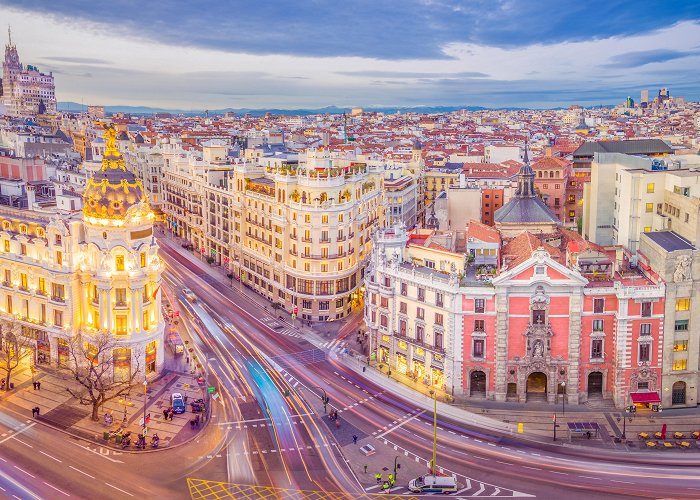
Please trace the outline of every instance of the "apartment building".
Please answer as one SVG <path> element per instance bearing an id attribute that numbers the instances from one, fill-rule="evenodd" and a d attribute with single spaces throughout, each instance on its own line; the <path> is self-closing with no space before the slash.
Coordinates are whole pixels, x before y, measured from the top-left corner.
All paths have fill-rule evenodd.
<path id="1" fill-rule="evenodd" d="M 166 153 L 164 159 L 165 212 L 171 229 L 191 242 L 193 248 L 214 263 L 224 266 L 245 285 L 252 288 L 272 302 L 279 303 L 302 319 L 312 321 L 324 321 L 342 318 L 362 302 L 364 268 L 371 249 L 371 233 L 381 225 L 384 215 L 383 197 L 384 179 L 380 170 L 373 171 L 360 162 L 347 167 L 334 167 L 327 151 L 309 150 L 299 158 L 294 155 L 248 157 L 245 153 L 243 159 L 213 161 Z"/>

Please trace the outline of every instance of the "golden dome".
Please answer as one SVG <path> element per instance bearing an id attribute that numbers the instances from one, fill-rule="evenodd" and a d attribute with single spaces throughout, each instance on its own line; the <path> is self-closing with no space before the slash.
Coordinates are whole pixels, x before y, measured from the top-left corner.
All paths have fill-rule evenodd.
<path id="1" fill-rule="evenodd" d="M 125 218 L 129 209 L 134 206 L 147 203 L 147 198 L 141 181 L 131 172 L 126 170 L 125 164 L 121 154 L 116 147 L 116 131 L 113 126 L 105 127 L 105 152 L 103 157 L 101 170 L 95 173 L 88 181 L 83 196 L 84 205 L 83 214 L 87 217 L 93 217 L 103 219 L 121 219 Z"/>

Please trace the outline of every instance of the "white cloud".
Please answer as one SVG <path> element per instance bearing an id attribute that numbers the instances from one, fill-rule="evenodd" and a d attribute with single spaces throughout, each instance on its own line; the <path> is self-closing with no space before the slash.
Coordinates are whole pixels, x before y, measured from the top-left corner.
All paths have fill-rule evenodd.
<path id="1" fill-rule="evenodd" d="M 698 66 L 698 57 L 677 59 L 619 71 L 603 67 L 611 58 L 628 53 L 662 49 L 682 51 L 696 50 L 700 43 L 700 23 L 685 22 L 643 35 L 544 45 L 540 44 L 507 49 L 472 44 L 454 43 L 442 48 L 452 59 L 390 61 L 357 57 L 308 57 L 273 55 L 252 55 L 180 46 L 170 46 L 144 39 L 128 39 L 90 24 L 58 22 L 55 18 L 10 10 L 3 13 L 3 20 L 10 24 L 23 62 L 56 69 L 58 99 L 109 104 L 130 104 L 178 107 L 288 107 L 339 104 L 369 105 L 378 102 L 400 105 L 409 92 L 397 94 L 396 85 L 376 85 L 372 76 L 348 76 L 347 72 L 450 73 L 481 72 L 500 82 L 513 82 L 513 90 L 517 90 L 519 80 L 540 80 L 549 84 L 560 81 L 567 87 L 573 82 L 597 81 L 598 85 L 643 85 L 652 74 L 657 81 L 668 71 Z M 414 85 L 427 104 L 449 100 L 450 95 L 429 95 L 429 89 L 437 88 L 433 82 L 416 79 L 406 79 Z M 213 79 L 225 72 L 221 82 L 210 82 L 193 74 L 210 71 Z M 221 86 L 242 85 L 240 96 L 234 87 L 222 93 Z M 108 64 L 82 64 L 81 60 L 106 60 Z M 491 104 L 480 86 L 482 101 L 469 104 Z M 463 95 L 456 95 L 454 104 L 462 104 Z M 256 94 L 255 86 L 262 86 Z"/>

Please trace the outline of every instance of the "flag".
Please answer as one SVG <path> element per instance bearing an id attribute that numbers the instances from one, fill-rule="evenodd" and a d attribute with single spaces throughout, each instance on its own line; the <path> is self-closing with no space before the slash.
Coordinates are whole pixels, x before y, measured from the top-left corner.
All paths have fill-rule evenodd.
<path id="1" fill-rule="evenodd" d="M 153 293 L 152 295 L 152 299 L 155 300 L 156 300 L 157 294 L 160 288 L 160 284 Z"/>

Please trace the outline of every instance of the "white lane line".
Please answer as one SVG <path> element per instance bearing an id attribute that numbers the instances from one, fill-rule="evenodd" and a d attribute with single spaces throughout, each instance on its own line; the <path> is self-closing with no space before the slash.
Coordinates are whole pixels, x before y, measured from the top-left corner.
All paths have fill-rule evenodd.
<path id="1" fill-rule="evenodd" d="M 624 481 L 611 479 L 610 481 L 613 482 L 627 484 L 635 484 L 634 482 Z"/>
<path id="2" fill-rule="evenodd" d="M 533 470 L 542 470 L 542 469 L 534 467 L 527 466 L 523 466 L 521 467 Z M 583 477 L 582 475 L 581 477 Z"/>
<path id="3" fill-rule="evenodd" d="M 69 494 L 63 491 L 48 483 L 44 481 L 44 485 L 45 484 L 51 488 L 66 496 L 70 496 Z"/>
<path id="4" fill-rule="evenodd" d="M 577 477 L 579 477 L 594 480 L 600 480 L 602 479 L 597 477 L 585 476 L 581 475 Z"/>
<path id="5" fill-rule="evenodd" d="M 134 496 L 134 495 L 113 485 L 109 483 L 105 482 L 106 485 L 111 487 L 119 491 L 132 497 Z"/>
<path id="6" fill-rule="evenodd" d="M 5 439 L 0 440 L 0 444 L 4 443 L 5 442 L 18 434 L 19 434 L 26 431 L 30 428 L 37 424 L 35 423 L 37 422 L 33 422 L 15 433 L 4 438 Z"/>
<path id="7" fill-rule="evenodd" d="M 62 461 L 52 456 L 45 452 L 40 450 L 40 453 L 60 463 L 62 463 Z"/>
<path id="8" fill-rule="evenodd" d="M 549 471 L 552 473 L 562 475 L 568 475 L 567 473 L 555 471 Z"/>
<path id="9" fill-rule="evenodd" d="M 95 477 L 81 470 L 76 468 L 71 465 L 69 465 L 69 469 L 70 468 L 93 479 L 95 479 Z"/>
<path id="10" fill-rule="evenodd" d="M 33 478 L 37 478 L 35 476 L 19 467 L 15 465 L 14 467 L 20 471 L 28 475 Z"/>
<path id="11" fill-rule="evenodd" d="M 19 439 L 17 439 L 13 434 L 12 438 L 13 436 L 15 440 L 16 441 L 30 448 L 34 448 L 33 447 L 32 445 L 25 442 Z"/>
<path id="12" fill-rule="evenodd" d="M 396 430 L 409 422 L 414 419 L 425 413 L 425 409 L 412 417 L 408 419 L 405 420 L 399 424 L 378 435 L 377 438 L 380 438 L 387 434 L 388 434 Z"/>

